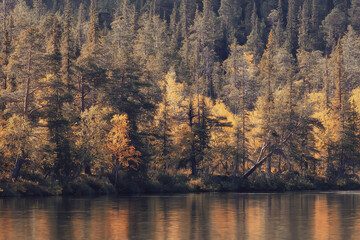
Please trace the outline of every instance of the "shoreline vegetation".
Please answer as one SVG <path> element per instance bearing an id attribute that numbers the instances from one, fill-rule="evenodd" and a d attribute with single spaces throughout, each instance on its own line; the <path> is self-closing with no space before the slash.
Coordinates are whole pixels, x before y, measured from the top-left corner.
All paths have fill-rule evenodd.
<path id="1" fill-rule="evenodd" d="M 113 177 L 100 177 L 83 175 L 68 183 L 62 188 L 58 181 L 52 182 L 43 178 L 40 174 L 34 174 L 27 172 L 22 172 L 22 177 L 15 182 L 6 183 L 6 180 L 0 181 L 0 197 L 23 197 L 66 196 L 91 196 L 141 194 L 184 193 L 219 192 L 258 193 L 263 192 L 279 192 L 304 191 L 317 190 L 315 191 L 330 190 L 360 190 L 360 182 L 358 177 L 350 176 L 334 182 L 329 182 L 324 178 L 308 175 L 301 175 L 295 172 L 282 175 L 274 175 L 270 183 L 264 173 L 255 174 L 246 181 L 241 181 L 241 178 L 235 178 L 227 176 L 210 176 L 202 178 L 193 178 L 186 174 L 171 175 L 167 174 L 158 175 L 155 179 L 135 179 L 123 178 L 119 180 L 116 187 L 113 183 Z"/>
<path id="2" fill-rule="evenodd" d="M 360 0 L 126 0 L 3 0 L 0 9 L 0 196 L 90 195 L 117 194 L 232 191 L 244 192 L 360 189 Z"/>

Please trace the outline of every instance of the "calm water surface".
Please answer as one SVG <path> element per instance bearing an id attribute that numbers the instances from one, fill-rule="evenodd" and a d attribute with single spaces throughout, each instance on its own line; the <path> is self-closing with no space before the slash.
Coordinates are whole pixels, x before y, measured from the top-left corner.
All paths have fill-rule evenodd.
<path id="1" fill-rule="evenodd" d="M 255 194 L 217 193 L 174 195 L 138 196 L 111 198 L 64 198 L 60 197 L 38 198 L 0 199 L 0 240 L 25 239 L 125 239 L 202 239 L 206 240 L 217 239 L 225 240 L 236 239 L 347 239 L 360 239 L 360 192 L 322 192 L 316 193 Z"/>

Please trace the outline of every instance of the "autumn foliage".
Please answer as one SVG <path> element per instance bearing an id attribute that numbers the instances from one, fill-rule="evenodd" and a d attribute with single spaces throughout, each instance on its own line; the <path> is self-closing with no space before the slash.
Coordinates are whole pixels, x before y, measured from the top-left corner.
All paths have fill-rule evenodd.
<path id="1" fill-rule="evenodd" d="M 189 186 L 224 178 L 236 188 L 245 184 L 264 180 L 269 187 L 278 179 L 285 182 L 296 177 L 312 182 L 317 179 L 330 184 L 357 179 L 360 166 L 360 49 L 359 1 L 250 1 L 246 0 L 196 1 L 180 0 L 144 1 L 138 0 L 110 1 L 40 1 L 31 2 L 19 0 L 15 4 L 3 0 L 0 61 L 0 183 L 22 181 L 23 176 L 40 176 L 39 182 L 57 184 L 66 189 L 81 178 L 106 179 L 119 188 L 134 182 L 162 184 L 184 178 Z"/>

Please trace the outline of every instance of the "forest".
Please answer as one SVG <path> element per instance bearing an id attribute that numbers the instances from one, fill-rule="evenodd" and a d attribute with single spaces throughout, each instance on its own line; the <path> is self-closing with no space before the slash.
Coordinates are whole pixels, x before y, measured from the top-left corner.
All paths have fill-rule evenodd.
<path id="1" fill-rule="evenodd" d="M 360 0 L 116 0 L 2 0 L 0 14 L 0 37 L 1 41 L 0 62 L 0 196 L 21 195 L 97 194 L 208 191 L 273 191 L 327 189 L 360 189 L 359 169 L 360 159 Z"/>

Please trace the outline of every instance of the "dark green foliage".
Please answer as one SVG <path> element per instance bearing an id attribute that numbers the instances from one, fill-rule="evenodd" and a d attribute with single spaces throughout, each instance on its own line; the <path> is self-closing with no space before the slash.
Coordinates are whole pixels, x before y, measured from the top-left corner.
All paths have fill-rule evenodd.
<path id="1" fill-rule="evenodd" d="M 293 0 L 289 0 L 288 5 L 287 21 L 286 30 L 286 35 L 285 48 L 291 53 L 295 56 L 297 47 L 297 18 L 296 14 L 298 11 L 297 1 Z"/>
<path id="2" fill-rule="evenodd" d="M 360 1 L 282 0 L 173 0 L 125 0 L 121 1 L 33 0 L 14 3 L 4 2 L 2 20 L 0 63 L 0 135 L 6 142 L 0 141 L 0 195 L 96 195 L 118 193 L 214 191 L 274 191 L 324 189 L 355 189 L 359 187 L 357 175 L 360 165 L 359 105 L 355 91 L 360 81 L 359 59 Z M 126 138 L 141 155 L 138 165 L 123 167 L 119 178 L 115 180 L 111 171 L 113 164 L 109 151 L 111 116 L 125 114 L 130 125 Z M 104 111 L 106 116 L 97 117 L 98 110 L 91 120 L 96 127 L 103 124 L 97 135 L 90 128 L 86 115 L 93 106 Z M 165 96 L 163 83 L 166 73 L 176 71 L 176 87 Z M 266 168 L 254 173 L 246 182 L 239 176 L 260 162 L 262 155 L 269 154 L 262 162 Z M 97 147 L 81 151 L 80 135 Z M 161 120 L 158 114 L 161 104 L 166 105 Z M 89 162 L 83 156 L 95 156 Z M 161 147 L 151 148 L 160 142 Z"/>

